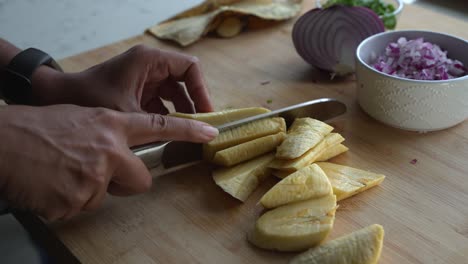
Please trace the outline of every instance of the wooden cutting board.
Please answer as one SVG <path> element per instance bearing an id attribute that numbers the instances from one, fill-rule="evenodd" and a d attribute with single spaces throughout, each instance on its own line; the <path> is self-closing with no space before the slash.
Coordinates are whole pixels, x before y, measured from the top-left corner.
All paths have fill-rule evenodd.
<path id="1" fill-rule="evenodd" d="M 331 123 L 344 136 L 350 152 L 334 159 L 334 162 L 385 174 L 387 178 L 382 185 L 341 202 L 337 212 L 335 226 L 328 240 L 374 223 L 382 224 L 386 231 L 384 247 L 380 263 L 468 263 L 468 122 L 443 131 L 423 134 L 406 132 L 386 126 L 372 119 L 359 108 L 355 99 L 355 82 L 353 77 L 331 80 L 315 71 L 296 54 L 291 41 L 292 21 L 268 29 L 245 33 L 231 40 L 207 38 L 183 50 L 145 34 L 60 61 L 67 71 L 79 71 L 120 53 L 137 44 L 143 43 L 150 46 L 181 51 L 198 56 L 201 60 L 214 103 L 217 110 L 233 107 L 262 106 L 274 109 L 321 97 L 334 97 L 348 103 L 349 112 Z M 125 198 L 109 197 L 101 210 L 82 215 L 68 222 L 49 226 L 83 263 L 286 263 L 294 254 L 285 254 L 259 250 L 246 242 L 246 234 L 262 210 L 256 204 L 263 193 L 277 182 L 273 177 L 263 184 L 244 204 L 232 198 L 213 183 L 208 166 L 202 164 L 167 175 L 155 178 L 152 190 L 146 194 Z M 428 29 L 468 38 L 468 22 L 415 6 L 406 6 L 399 20 L 399 29 Z M 306 1 L 305 11 L 312 7 L 312 1 Z"/>

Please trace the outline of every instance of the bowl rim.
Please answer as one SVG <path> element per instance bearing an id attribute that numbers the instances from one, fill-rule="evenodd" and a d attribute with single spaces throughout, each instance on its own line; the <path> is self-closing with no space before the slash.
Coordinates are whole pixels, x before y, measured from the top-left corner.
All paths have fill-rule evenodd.
<path id="1" fill-rule="evenodd" d="M 397 2 L 398 6 L 397 7 L 392 13 L 378 16 L 381 20 L 382 19 L 386 17 L 393 16 L 397 16 L 402 12 L 404 5 L 404 1 L 402 0 L 392 0 L 396 2 Z M 324 0 L 316 0 L 316 7 L 318 8 L 322 8 L 322 3 L 320 3 Z"/>
<path id="2" fill-rule="evenodd" d="M 468 74 L 463 76 L 451 79 L 443 80 L 419 80 L 400 77 L 392 75 L 379 71 L 375 69 L 367 63 L 363 61 L 360 55 L 359 55 L 362 48 L 366 43 L 376 38 L 378 38 L 384 35 L 390 34 L 394 34 L 410 32 L 425 33 L 442 35 L 442 36 L 451 38 L 459 40 L 463 42 L 468 46 L 468 41 L 459 37 L 449 34 L 432 31 L 424 30 L 394 30 L 392 31 L 387 31 L 383 32 L 370 36 L 362 41 L 358 46 L 355 53 L 355 56 L 358 62 L 368 69 L 379 74 L 398 80 L 419 83 L 443 83 L 461 81 L 468 80 Z"/>

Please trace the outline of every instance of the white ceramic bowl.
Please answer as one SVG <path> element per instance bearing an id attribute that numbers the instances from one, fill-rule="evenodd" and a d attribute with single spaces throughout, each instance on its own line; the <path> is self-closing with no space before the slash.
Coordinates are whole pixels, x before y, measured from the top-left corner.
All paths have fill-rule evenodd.
<path id="1" fill-rule="evenodd" d="M 389 31 L 371 36 L 363 41 L 358 47 L 356 53 L 356 70 L 358 101 L 363 110 L 376 119 L 391 126 L 407 130 L 424 132 L 444 129 L 460 123 L 468 118 L 468 75 L 450 80 L 433 81 L 413 80 L 392 76 L 378 71 L 371 66 L 376 56 L 383 54 L 386 46 L 391 42 L 395 42 L 400 37 L 411 39 L 422 37 L 427 41 L 439 45 L 442 50 L 448 51 L 448 57 L 460 61 L 468 67 L 468 41 L 450 35 L 427 31 L 408 30 L 410 31 Z"/>

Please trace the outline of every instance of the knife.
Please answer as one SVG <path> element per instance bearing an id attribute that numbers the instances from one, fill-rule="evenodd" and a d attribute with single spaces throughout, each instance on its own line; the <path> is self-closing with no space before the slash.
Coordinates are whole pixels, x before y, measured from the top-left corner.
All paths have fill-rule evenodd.
<path id="1" fill-rule="evenodd" d="M 141 159 L 149 169 L 153 169 L 157 168 L 161 171 L 168 172 L 188 166 L 202 160 L 202 144 L 198 143 L 170 141 L 168 142 L 160 142 L 132 148 L 133 153 Z M 221 132 L 261 119 L 273 117 L 284 117 L 286 124 L 289 127 L 296 118 L 307 117 L 311 117 L 323 121 L 329 120 L 346 112 L 346 105 L 338 100 L 330 98 L 322 98 L 279 109 L 266 113 L 238 120 L 218 126 L 217 129 Z"/>

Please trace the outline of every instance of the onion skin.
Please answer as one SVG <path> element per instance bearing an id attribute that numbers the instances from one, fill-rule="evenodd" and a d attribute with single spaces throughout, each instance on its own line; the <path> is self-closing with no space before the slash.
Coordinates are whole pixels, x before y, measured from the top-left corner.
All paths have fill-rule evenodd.
<path id="1" fill-rule="evenodd" d="M 372 35 L 385 31 L 384 24 L 375 12 L 370 9 L 358 6 L 352 7 L 340 5 L 335 5 L 331 7 L 323 9 L 316 8 L 309 11 L 300 17 L 296 22 L 293 28 L 292 39 L 296 50 L 303 59 L 314 67 L 327 71 L 334 75 L 342 76 L 354 72 L 355 68 L 355 52 L 360 42 Z"/>

